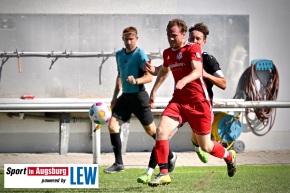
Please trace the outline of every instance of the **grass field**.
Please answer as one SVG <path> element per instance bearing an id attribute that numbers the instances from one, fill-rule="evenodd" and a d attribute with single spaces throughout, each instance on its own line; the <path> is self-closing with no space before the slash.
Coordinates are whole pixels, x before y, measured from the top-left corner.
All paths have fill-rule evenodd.
<path id="1" fill-rule="evenodd" d="M 226 167 L 219 166 L 203 167 L 177 167 L 171 175 L 172 182 L 168 185 L 164 186 L 159 186 L 154 188 L 147 186 L 149 185 L 138 184 L 136 180 L 138 176 L 144 172 L 144 169 L 126 169 L 125 172 L 113 174 L 106 174 L 102 172 L 102 168 L 100 168 L 99 177 L 99 189 L 4 189 L 4 177 L 3 170 L 0 171 L 0 192 L 44 192 L 48 193 L 59 192 L 139 192 L 201 192 L 224 193 L 228 192 L 241 193 L 253 193 L 257 192 L 264 193 L 280 193 L 290 192 L 290 165 L 284 165 L 278 166 L 238 166 L 236 175 L 231 178 L 227 176 Z"/>

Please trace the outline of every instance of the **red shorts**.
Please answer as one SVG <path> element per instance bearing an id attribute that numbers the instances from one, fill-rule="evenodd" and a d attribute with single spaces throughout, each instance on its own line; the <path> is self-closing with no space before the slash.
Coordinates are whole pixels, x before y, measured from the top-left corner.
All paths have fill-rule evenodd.
<path id="1" fill-rule="evenodd" d="M 169 103 L 165 109 L 162 114 L 162 116 L 166 116 L 171 117 L 178 118 L 179 122 L 180 125 L 186 122 L 188 122 L 192 130 L 196 133 L 200 135 L 204 135 L 212 133 L 211 132 L 211 128 L 213 117 L 212 109 L 211 106 L 210 101 L 205 101 L 197 102 L 196 100 L 185 98 L 178 98 L 173 97 L 173 98 Z"/>

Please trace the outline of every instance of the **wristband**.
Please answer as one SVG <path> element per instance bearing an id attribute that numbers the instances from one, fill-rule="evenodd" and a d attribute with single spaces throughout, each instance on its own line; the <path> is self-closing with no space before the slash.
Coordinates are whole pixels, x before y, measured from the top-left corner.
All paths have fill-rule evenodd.
<path id="1" fill-rule="evenodd" d="M 135 79 L 136 83 L 137 85 L 138 83 L 138 79 Z"/>

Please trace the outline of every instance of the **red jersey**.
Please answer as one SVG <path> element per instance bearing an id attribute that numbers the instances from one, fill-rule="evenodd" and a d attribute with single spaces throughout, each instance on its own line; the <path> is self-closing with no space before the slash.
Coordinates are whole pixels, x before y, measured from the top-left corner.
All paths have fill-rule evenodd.
<path id="1" fill-rule="evenodd" d="M 175 82 L 176 83 L 181 79 L 189 74 L 193 70 L 191 65 L 191 61 L 193 60 L 202 62 L 201 50 L 199 46 L 195 44 L 187 42 L 183 47 L 177 50 L 172 50 L 172 48 L 167 48 L 169 49 L 164 50 L 163 54 L 164 66 L 170 68 L 172 72 Z M 178 98 L 180 97 L 184 97 L 193 99 L 197 101 L 202 101 L 209 100 L 209 98 L 205 83 L 201 75 L 201 77 L 195 80 L 188 83 L 181 89 L 175 89 L 173 96 Z"/>

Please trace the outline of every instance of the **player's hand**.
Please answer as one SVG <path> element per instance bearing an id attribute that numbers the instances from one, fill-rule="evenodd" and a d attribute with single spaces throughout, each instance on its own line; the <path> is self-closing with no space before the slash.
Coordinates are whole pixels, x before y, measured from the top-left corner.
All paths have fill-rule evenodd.
<path id="1" fill-rule="evenodd" d="M 152 59 L 150 58 L 149 57 L 149 61 L 145 62 L 143 66 L 144 70 L 149 72 L 150 74 L 154 74 L 155 70 L 155 66 L 151 64 Z"/>
<path id="2" fill-rule="evenodd" d="M 151 109 L 155 109 L 156 107 L 154 105 L 155 98 L 155 94 L 151 93 L 150 95 L 149 102 L 149 106 Z"/>
<path id="3" fill-rule="evenodd" d="M 188 82 L 184 79 L 182 79 L 178 81 L 176 85 L 176 89 L 182 89 L 187 83 Z"/>
<path id="4" fill-rule="evenodd" d="M 127 82 L 129 82 L 131 84 L 136 84 L 136 78 L 135 80 L 134 76 L 130 75 L 132 76 L 128 76 L 127 78 Z"/>
<path id="5" fill-rule="evenodd" d="M 202 76 L 203 74 L 203 78 L 206 78 L 207 80 L 208 76 L 208 74 L 203 68 Z"/>

